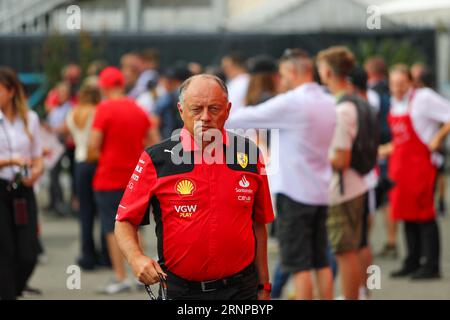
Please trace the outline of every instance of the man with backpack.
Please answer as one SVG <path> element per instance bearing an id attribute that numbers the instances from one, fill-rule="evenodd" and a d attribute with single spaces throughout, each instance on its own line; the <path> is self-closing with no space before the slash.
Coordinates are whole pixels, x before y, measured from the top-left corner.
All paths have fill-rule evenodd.
<path id="1" fill-rule="evenodd" d="M 354 55 L 345 47 L 337 46 L 319 52 L 317 59 L 318 70 L 321 80 L 336 98 L 337 104 L 337 123 L 329 154 L 329 158 L 333 169 L 333 175 L 330 187 L 330 202 L 327 225 L 331 245 L 336 257 L 341 278 L 341 285 L 343 296 L 347 299 L 358 299 L 361 264 L 358 255 L 362 232 L 362 221 L 364 213 L 367 186 L 364 180 L 364 175 L 371 171 L 375 166 L 377 158 L 378 140 L 378 123 L 376 113 L 366 101 L 352 93 L 351 86 L 348 80 L 348 76 L 355 63 Z"/>

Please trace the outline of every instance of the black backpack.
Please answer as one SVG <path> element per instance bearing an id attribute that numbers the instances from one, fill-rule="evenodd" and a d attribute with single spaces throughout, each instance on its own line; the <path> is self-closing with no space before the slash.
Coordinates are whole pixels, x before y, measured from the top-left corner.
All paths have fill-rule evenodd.
<path id="1" fill-rule="evenodd" d="M 377 164 L 377 160 L 379 141 L 379 121 L 377 112 L 367 101 L 360 97 L 354 94 L 352 95 L 345 95 L 337 102 L 339 103 L 350 101 L 356 106 L 357 112 L 358 129 L 356 137 L 352 147 L 351 162 L 350 167 L 356 170 L 360 175 L 365 175 L 371 171 Z"/>

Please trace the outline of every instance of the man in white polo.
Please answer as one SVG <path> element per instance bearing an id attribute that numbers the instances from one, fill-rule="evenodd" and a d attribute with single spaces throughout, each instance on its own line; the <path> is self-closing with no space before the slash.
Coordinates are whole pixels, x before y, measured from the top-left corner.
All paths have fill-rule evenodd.
<path id="1" fill-rule="evenodd" d="M 316 271 L 320 299 L 332 299 L 332 275 L 328 259 L 328 240 L 326 228 L 326 222 L 328 199 L 328 187 L 333 174 L 328 159 L 328 151 L 333 135 L 336 119 L 334 100 L 313 79 L 313 61 L 303 50 L 289 48 L 281 58 L 279 69 L 283 93 L 257 106 L 241 108 L 230 115 L 228 122 L 229 128 L 256 128 L 279 129 L 279 154 L 270 158 L 279 158 L 279 171 L 269 177 L 272 192 L 277 194 L 277 232 L 280 244 L 282 268 L 284 272 L 293 273 L 297 299 L 313 299 L 313 286 L 312 271 Z"/>

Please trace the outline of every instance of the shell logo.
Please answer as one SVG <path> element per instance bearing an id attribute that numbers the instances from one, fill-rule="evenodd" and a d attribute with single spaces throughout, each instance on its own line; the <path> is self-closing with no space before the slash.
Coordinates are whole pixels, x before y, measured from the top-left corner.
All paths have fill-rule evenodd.
<path id="1" fill-rule="evenodd" d="M 176 192 L 181 196 L 191 196 L 195 190 L 195 184 L 189 179 L 183 179 L 179 181 L 178 181 L 175 187 Z"/>

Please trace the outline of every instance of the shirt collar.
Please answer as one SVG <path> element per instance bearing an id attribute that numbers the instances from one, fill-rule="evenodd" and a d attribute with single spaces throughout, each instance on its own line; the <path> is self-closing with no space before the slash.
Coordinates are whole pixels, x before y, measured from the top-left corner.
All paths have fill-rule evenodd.
<path id="1" fill-rule="evenodd" d="M 347 94 L 347 91 L 346 90 L 342 90 L 338 92 L 334 95 L 337 102 L 338 101 L 343 97 L 343 96 Z"/>
<path id="2" fill-rule="evenodd" d="M 194 151 L 198 151 L 201 149 L 196 142 L 193 137 L 188 130 L 184 127 L 183 127 L 180 134 L 180 138 L 182 145 L 183 151 L 188 152 Z M 227 147 L 229 144 L 229 139 L 227 131 L 224 128 L 221 130 L 222 134 L 222 141 Z"/>
<path id="3" fill-rule="evenodd" d="M 414 89 L 410 88 L 407 92 L 402 98 L 403 99 L 399 100 L 392 96 L 392 103 L 397 105 L 402 104 L 407 105 L 409 102 L 414 91 Z"/>

